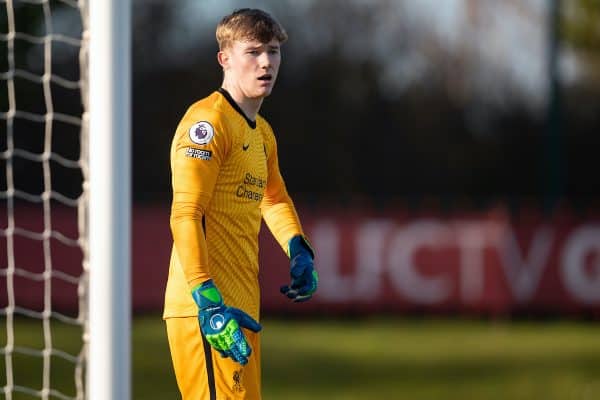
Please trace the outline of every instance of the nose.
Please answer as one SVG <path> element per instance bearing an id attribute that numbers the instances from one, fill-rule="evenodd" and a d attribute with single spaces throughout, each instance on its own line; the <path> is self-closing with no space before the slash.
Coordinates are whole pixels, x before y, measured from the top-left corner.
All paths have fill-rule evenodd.
<path id="1" fill-rule="evenodd" d="M 260 57 L 259 62 L 260 60 L 260 67 L 266 70 L 268 70 L 272 65 L 271 55 L 267 52 L 263 52 Z"/>

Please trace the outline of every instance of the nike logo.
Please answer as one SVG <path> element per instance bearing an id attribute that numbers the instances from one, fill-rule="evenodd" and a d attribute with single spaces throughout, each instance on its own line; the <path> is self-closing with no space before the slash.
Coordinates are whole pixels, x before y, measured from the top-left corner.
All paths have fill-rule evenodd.
<path id="1" fill-rule="evenodd" d="M 243 144 L 242 149 L 245 151 L 249 148 L 250 144 Z"/>

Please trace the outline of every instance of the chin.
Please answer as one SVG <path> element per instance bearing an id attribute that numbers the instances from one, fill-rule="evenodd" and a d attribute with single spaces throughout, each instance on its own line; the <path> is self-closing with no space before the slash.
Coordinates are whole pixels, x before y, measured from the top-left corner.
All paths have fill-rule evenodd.
<path id="1" fill-rule="evenodd" d="M 261 90 L 266 96 L 270 95 L 274 87 L 274 85 L 268 85 L 270 86 L 262 87 Z"/>
<path id="2" fill-rule="evenodd" d="M 268 88 L 270 89 L 261 90 L 256 93 L 253 97 L 257 99 L 260 99 L 268 97 L 271 94 L 272 90 L 272 89 Z"/>

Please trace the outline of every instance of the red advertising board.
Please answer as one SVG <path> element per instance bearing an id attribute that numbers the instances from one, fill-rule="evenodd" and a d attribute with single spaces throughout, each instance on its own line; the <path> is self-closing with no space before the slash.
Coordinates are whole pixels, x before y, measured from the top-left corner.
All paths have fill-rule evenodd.
<path id="1" fill-rule="evenodd" d="M 288 281 L 288 261 L 264 225 L 261 234 L 261 265 L 262 307 L 264 312 L 322 313 L 415 312 L 504 314 L 518 312 L 600 315 L 600 217 L 577 217 L 566 211 L 546 220 L 533 211 L 512 218 L 500 210 L 478 214 L 436 215 L 432 213 L 410 213 L 397 210 L 375 213 L 359 208 L 345 210 L 300 210 L 305 230 L 316 250 L 316 266 L 320 275 L 319 289 L 313 300 L 304 304 L 291 304 L 279 292 L 279 286 Z M 67 277 L 81 275 L 82 252 L 77 245 L 77 221 L 73 210 L 57 209 L 52 212 L 52 233 L 48 245 L 44 245 L 44 227 L 36 210 L 19 208 L 15 215 L 15 225 L 24 231 L 41 233 L 40 237 L 32 238 L 17 230 L 11 238 L 13 245 L 7 247 L 7 235 L 2 236 L 0 246 L 0 306 L 6 307 L 9 298 L 6 271 L 11 262 L 21 271 L 13 277 L 16 306 L 42 311 L 47 303 L 54 308 L 76 310 L 78 284 Z M 134 311 L 156 311 L 161 309 L 171 246 L 167 206 L 137 206 L 134 211 L 132 246 L 133 261 L 132 278 Z M 48 266 L 55 270 L 49 285 L 42 279 Z"/>

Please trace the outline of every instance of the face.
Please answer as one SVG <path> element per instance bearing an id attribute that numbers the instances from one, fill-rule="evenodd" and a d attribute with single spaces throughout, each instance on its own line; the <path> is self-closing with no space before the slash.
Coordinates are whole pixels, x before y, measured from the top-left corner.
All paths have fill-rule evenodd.
<path id="1" fill-rule="evenodd" d="M 219 62 L 223 68 L 225 75 L 225 80 L 231 85 L 242 95 L 247 98 L 263 98 L 269 95 L 273 89 L 281 61 L 280 44 L 278 40 L 274 39 L 267 43 L 262 43 L 256 40 L 250 41 L 234 41 L 232 45 L 218 54 Z"/>

